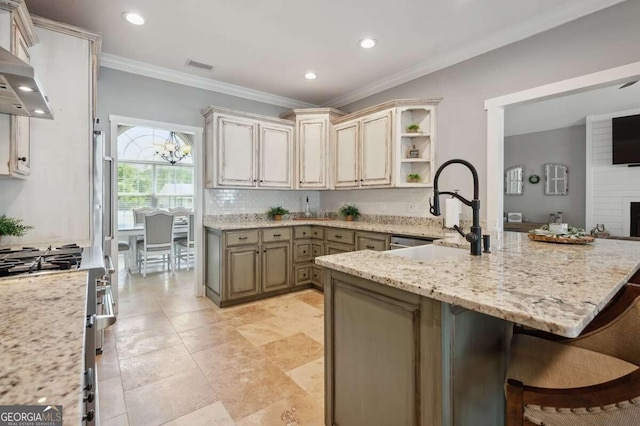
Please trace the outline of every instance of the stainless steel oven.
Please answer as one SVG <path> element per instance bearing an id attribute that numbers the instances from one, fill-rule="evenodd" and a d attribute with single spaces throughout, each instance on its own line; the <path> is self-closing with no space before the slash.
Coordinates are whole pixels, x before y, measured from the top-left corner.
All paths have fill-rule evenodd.
<path id="1" fill-rule="evenodd" d="M 413 247 L 432 244 L 434 239 L 415 237 L 411 237 L 399 235 L 392 235 L 390 242 L 390 249 L 395 250 L 409 247 Z"/>

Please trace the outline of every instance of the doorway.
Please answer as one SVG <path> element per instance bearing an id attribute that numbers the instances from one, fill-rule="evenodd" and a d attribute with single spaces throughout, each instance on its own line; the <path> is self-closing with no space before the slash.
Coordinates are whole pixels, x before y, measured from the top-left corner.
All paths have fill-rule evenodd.
<path id="1" fill-rule="evenodd" d="M 114 196 L 116 201 L 112 207 L 112 214 L 116 220 L 114 236 L 115 241 L 126 241 L 129 235 L 120 235 L 117 228 L 134 223 L 133 208 L 148 207 L 165 210 L 182 207 L 194 211 L 194 229 L 193 265 L 195 276 L 193 291 L 195 297 L 204 296 L 203 261 L 203 195 L 204 153 L 202 140 L 203 128 L 110 115 L 110 146 L 115 168 L 119 171 L 118 184 Z M 189 154 L 178 160 L 174 152 L 173 157 L 165 152 L 163 157 L 162 147 L 167 142 L 182 147 L 180 157 L 187 150 Z M 117 307 L 118 274 L 114 274 L 115 279 L 113 284 L 114 298 Z M 112 259 L 118 259 L 118 244 L 112 244 Z M 129 250 L 136 250 L 130 245 Z"/>

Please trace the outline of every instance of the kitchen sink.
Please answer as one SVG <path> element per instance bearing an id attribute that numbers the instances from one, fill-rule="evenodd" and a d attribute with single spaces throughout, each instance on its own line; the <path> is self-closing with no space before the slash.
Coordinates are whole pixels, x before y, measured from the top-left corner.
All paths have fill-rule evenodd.
<path id="1" fill-rule="evenodd" d="M 414 247 L 410 247 L 402 249 L 393 250 L 385 252 L 385 253 L 396 256 L 425 260 L 432 260 L 458 256 L 464 254 L 468 255 L 469 250 L 467 249 L 455 248 L 430 244 Z"/>

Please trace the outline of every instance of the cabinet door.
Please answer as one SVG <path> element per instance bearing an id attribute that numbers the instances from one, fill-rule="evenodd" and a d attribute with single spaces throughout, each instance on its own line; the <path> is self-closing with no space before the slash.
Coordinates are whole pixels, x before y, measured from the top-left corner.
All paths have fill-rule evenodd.
<path id="1" fill-rule="evenodd" d="M 301 262 L 306 262 L 312 260 L 313 258 L 311 242 L 309 241 L 294 241 L 294 262 L 298 263 Z"/>
<path id="2" fill-rule="evenodd" d="M 356 235 L 356 250 L 365 250 L 384 251 L 389 249 L 390 237 L 385 234 L 365 233 L 358 232 Z"/>
<path id="3" fill-rule="evenodd" d="M 215 150 L 214 141 L 213 118 L 213 114 L 211 114 L 206 117 L 205 125 L 204 138 L 205 166 L 205 188 L 215 188 Z"/>
<path id="4" fill-rule="evenodd" d="M 387 111 L 363 119 L 361 124 L 362 132 L 360 155 L 360 182 L 362 186 L 370 186 L 391 185 L 391 166 L 392 162 L 391 155 L 392 127 L 392 111 Z"/>
<path id="5" fill-rule="evenodd" d="M 11 168 L 13 172 L 27 176 L 30 172 L 30 118 L 21 116 L 11 116 L 11 148 L 12 152 L 11 157 Z M 15 22 L 13 24 L 13 53 L 19 58 L 29 64 L 30 58 L 27 48 L 26 42 Z"/>
<path id="6" fill-rule="evenodd" d="M 326 175 L 327 136 L 328 120 L 324 119 L 315 118 L 313 119 L 303 119 L 297 122 L 298 142 L 298 164 L 299 188 L 327 188 Z"/>
<path id="7" fill-rule="evenodd" d="M 328 255 L 339 254 L 354 251 L 354 246 L 349 244 L 334 243 L 328 242 L 326 243 L 326 247 L 325 254 Z"/>
<path id="8" fill-rule="evenodd" d="M 226 277 L 225 281 L 226 289 L 226 299 L 230 300 L 257 295 L 260 289 L 259 272 L 259 246 L 255 245 L 227 249 L 226 270 Z"/>
<path id="9" fill-rule="evenodd" d="M 221 115 L 217 117 L 218 172 L 217 180 L 219 186 L 229 186 L 252 187 L 256 185 L 255 168 L 255 158 L 256 124 L 250 121 Z"/>
<path id="10" fill-rule="evenodd" d="M 334 185 L 336 188 L 343 187 L 356 187 L 359 185 L 358 170 L 358 152 L 359 130 L 359 122 L 349 122 L 334 127 L 334 165 Z"/>
<path id="11" fill-rule="evenodd" d="M 290 262 L 290 243 L 275 243 L 263 245 L 262 262 L 262 292 L 266 292 L 286 288 L 289 286 Z"/>
<path id="12" fill-rule="evenodd" d="M 291 171 L 292 129 L 287 127 L 268 124 L 260 124 L 259 153 L 259 178 L 258 187 L 291 188 Z"/>

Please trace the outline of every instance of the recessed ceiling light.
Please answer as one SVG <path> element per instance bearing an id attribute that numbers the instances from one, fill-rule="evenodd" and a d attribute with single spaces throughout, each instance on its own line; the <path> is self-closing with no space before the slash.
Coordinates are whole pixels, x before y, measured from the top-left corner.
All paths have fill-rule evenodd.
<path id="1" fill-rule="evenodd" d="M 38 114 L 42 114 L 46 113 L 44 111 L 40 109 L 36 109 L 35 111 L 34 109 L 34 113 Z"/>
<path id="2" fill-rule="evenodd" d="M 28 86 L 19 86 L 18 88 L 22 91 L 29 92 L 33 92 L 34 90 L 34 89 Z"/>
<path id="3" fill-rule="evenodd" d="M 305 74 L 305 78 L 309 80 L 313 80 L 317 78 L 317 74 L 313 72 L 308 72 Z"/>
<path id="4" fill-rule="evenodd" d="M 372 48 L 376 45 L 377 41 L 375 39 L 369 38 L 365 38 L 359 42 L 360 47 L 365 48 L 363 49 L 368 49 Z"/>
<path id="5" fill-rule="evenodd" d="M 143 25 L 145 22 L 144 18 L 140 15 L 136 13 L 130 12 L 123 12 L 123 17 L 130 23 L 136 25 Z"/>

